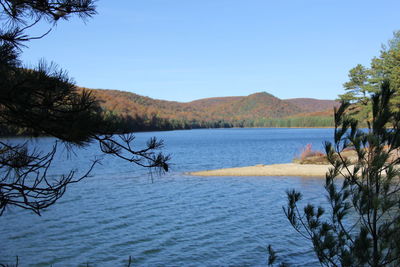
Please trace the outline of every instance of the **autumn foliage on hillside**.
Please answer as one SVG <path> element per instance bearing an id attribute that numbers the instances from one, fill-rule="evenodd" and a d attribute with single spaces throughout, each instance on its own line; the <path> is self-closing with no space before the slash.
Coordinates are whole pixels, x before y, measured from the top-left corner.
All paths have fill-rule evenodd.
<path id="1" fill-rule="evenodd" d="M 92 94 L 98 99 L 106 114 L 119 117 L 128 127 L 134 130 L 158 130 L 202 128 L 237 127 L 325 127 L 332 126 L 332 109 L 337 103 L 329 100 L 299 99 L 282 100 L 264 92 L 254 94 L 247 96 L 206 98 L 185 103 L 170 101 L 158 100 L 128 92 L 112 90 L 91 89 Z"/>
<path id="2" fill-rule="evenodd" d="M 110 122 L 109 129 L 115 133 L 125 133 L 137 131 L 149 131 L 183 129 L 210 128 L 251 127 L 329 127 L 333 126 L 332 109 L 337 103 L 333 101 L 312 99 L 298 99 L 282 100 L 265 92 L 257 93 L 246 96 L 206 98 L 185 103 L 172 101 L 158 100 L 125 91 L 81 88 L 77 91 L 88 92 L 95 97 L 103 110 L 102 115 Z M 5 136 L 30 134 L 23 128 L 14 128 L 10 126 L 0 128 L 0 135 Z"/>

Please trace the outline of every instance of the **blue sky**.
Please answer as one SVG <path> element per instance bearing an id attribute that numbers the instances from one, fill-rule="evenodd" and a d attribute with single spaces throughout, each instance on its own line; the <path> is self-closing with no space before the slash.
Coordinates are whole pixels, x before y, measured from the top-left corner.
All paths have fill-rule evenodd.
<path id="1" fill-rule="evenodd" d="M 98 14 L 85 23 L 74 17 L 68 22 L 60 22 L 49 35 L 40 40 L 32 41 L 22 55 L 23 62 L 29 66 L 36 65 L 41 58 L 54 62 L 67 71 L 79 86 L 129 91 L 159 99 L 186 101 L 207 97 L 247 95 L 255 92 L 266 91 L 280 98 L 310 97 L 324 99 L 333 99 L 343 92 L 342 84 L 346 82 L 349 69 L 359 63 L 368 65 L 372 57 L 378 56 L 382 44 L 391 38 L 393 31 L 400 30 L 400 1 L 334 0 L 284 0 L 280 1 L 258 0 L 124 0 L 115 1 L 101 0 L 97 2 Z"/>

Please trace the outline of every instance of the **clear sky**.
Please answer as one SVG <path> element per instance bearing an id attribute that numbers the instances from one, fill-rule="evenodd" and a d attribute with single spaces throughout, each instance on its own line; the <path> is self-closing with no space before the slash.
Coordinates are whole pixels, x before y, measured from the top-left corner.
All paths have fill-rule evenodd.
<path id="1" fill-rule="evenodd" d="M 189 101 L 205 97 L 247 95 L 255 92 L 266 91 L 280 98 L 310 97 L 324 99 L 333 99 L 343 92 L 342 84 L 346 82 L 349 69 L 360 63 L 368 66 L 372 57 L 378 56 L 382 44 L 391 38 L 393 31 L 400 30 L 400 0 L 374 0 L 200 0 L 98 0 L 97 5 L 98 14 L 85 23 L 75 17 L 68 22 L 60 22 L 50 34 L 41 40 L 31 41 L 28 48 L 23 51 L 22 60 L 29 66 L 36 65 L 41 58 L 54 62 L 67 71 L 79 86 L 129 91 L 154 98 L 179 101 Z"/>

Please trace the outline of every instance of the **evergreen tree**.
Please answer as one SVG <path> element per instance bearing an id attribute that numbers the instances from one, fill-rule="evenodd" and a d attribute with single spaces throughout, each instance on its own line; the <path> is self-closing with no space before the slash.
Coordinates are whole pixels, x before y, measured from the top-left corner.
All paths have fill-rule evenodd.
<path id="1" fill-rule="evenodd" d="M 358 128 L 358 121 L 348 116 L 347 112 L 349 107 L 349 103 L 343 103 L 335 113 L 335 124 L 334 143 L 326 143 L 327 158 L 333 167 L 326 175 L 325 187 L 330 207 L 329 213 L 321 206 L 317 207 L 311 204 L 305 206 L 303 212 L 300 211 L 299 202 L 302 197 L 301 193 L 293 190 L 288 192 L 288 204 L 284 211 L 294 229 L 304 237 L 311 241 L 315 252 L 321 264 L 325 266 L 400 266 L 400 260 L 400 159 L 398 155 L 400 144 L 400 110 L 393 111 L 388 105 L 395 93 L 386 81 L 381 86 L 381 91 L 371 96 L 372 108 L 372 118 L 367 130 Z M 354 149 L 357 155 L 356 163 L 352 163 L 342 155 L 343 150 Z M 344 179 L 337 179 L 340 175 Z"/>
<path id="2" fill-rule="evenodd" d="M 115 156 L 141 166 L 168 171 L 168 161 L 169 157 L 157 152 L 163 145 L 162 141 L 151 139 L 144 148 L 135 149 L 132 143 L 134 139 L 131 134 L 113 135 L 125 132 L 115 120 L 115 116 L 106 115 L 90 92 L 78 90 L 65 73 L 53 65 L 41 62 L 36 69 L 25 69 L 18 58 L 27 41 L 44 37 L 51 29 L 38 36 L 29 35 L 29 30 L 42 21 L 47 21 L 49 25 L 54 25 L 60 20 L 66 20 L 74 14 L 84 19 L 96 14 L 93 0 L 46 0 L 42 1 L 30 0 L 0 0 L 1 17 L 0 44 L 0 128 L 12 128 L 21 130 L 33 136 L 48 135 L 57 138 L 52 149 L 46 153 L 41 153 L 25 144 L 12 144 L 0 140 L 0 216 L 8 206 L 17 206 L 40 214 L 41 210 L 55 203 L 64 193 L 68 184 L 74 183 L 86 178 L 98 160 L 94 160 L 86 173 L 79 177 L 72 171 L 57 178 L 52 178 L 47 175 L 60 142 L 70 149 L 86 146 L 93 142 L 98 142 L 102 151 L 107 154 Z"/>
<path id="3" fill-rule="evenodd" d="M 379 92 L 380 86 L 384 80 L 388 80 L 390 83 L 391 89 L 395 92 L 391 100 L 391 106 L 400 105 L 400 31 L 393 32 L 393 38 L 388 41 L 387 45 L 383 45 L 379 57 L 374 57 L 371 61 L 370 67 L 365 67 L 359 64 L 349 71 L 349 81 L 343 85 L 347 93 L 339 96 L 341 100 L 348 101 L 354 103 L 353 110 L 359 115 L 356 117 L 360 119 L 371 118 L 371 107 L 370 98 L 372 94 Z"/>

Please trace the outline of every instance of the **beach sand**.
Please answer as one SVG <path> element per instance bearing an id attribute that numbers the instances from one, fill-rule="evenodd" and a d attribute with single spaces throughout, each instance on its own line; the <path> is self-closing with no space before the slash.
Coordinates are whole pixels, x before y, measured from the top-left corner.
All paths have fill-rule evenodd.
<path id="1" fill-rule="evenodd" d="M 332 166 L 330 165 L 303 164 L 292 163 L 285 163 L 287 164 L 258 165 L 245 167 L 229 168 L 213 170 L 201 171 L 188 173 L 191 175 L 198 176 L 308 176 L 325 178 L 325 175 Z"/>

